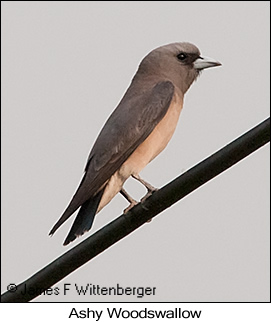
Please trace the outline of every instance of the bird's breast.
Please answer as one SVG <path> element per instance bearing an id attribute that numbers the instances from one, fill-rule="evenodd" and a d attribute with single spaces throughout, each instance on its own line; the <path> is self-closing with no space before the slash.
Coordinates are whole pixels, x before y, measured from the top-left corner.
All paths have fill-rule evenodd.
<path id="1" fill-rule="evenodd" d="M 132 174 L 137 174 L 165 148 L 170 140 L 175 130 L 180 114 L 183 105 L 183 101 L 181 97 L 175 92 L 170 105 L 166 114 L 163 119 L 159 122 L 152 132 L 143 143 L 141 143 L 128 159 L 124 163 L 119 171 L 121 175 L 127 178 Z"/>
<path id="2" fill-rule="evenodd" d="M 98 212 L 107 204 L 111 201 L 114 196 L 120 191 L 125 181 L 133 174 L 137 174 L 152 160 L 164 149 L 170 140 L 175 130 L 183 104 L 182 99 L 175 93 L 167 112 L 163 119 L 159 122 L 152 132 L 143 143 L 141 143 L 133 153 L 111 177 L 107 183 L 97 211 Z"/>

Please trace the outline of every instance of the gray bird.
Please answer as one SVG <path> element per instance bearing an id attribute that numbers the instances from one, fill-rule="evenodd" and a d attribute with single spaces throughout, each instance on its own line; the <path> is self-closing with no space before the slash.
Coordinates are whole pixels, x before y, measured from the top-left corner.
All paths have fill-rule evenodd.
<path id="1" fill-rule="evenodd" d="M 130 207 L 126 208 L 126 212 L 136 203 L 123 188 L 124 182 L 131 176 L 141 182 L 148 190 L 147 197 L 156 189 L 139 176 L 140 171 L 164 149 L 170 140 L 175 130 L 183 104 L 184 95 L 191 85 L 199 75 L 202 69 L 222 65 L 213 59 L 201 56 L 199 49 L 191 43 L 183 42 L 165 45 L 153 50 L 143 59 L 130 85 L 119 104 L 110 116 L 101 131 L 89 155 L 82 180 L 70 203 L 60 218 L 49 233 L 51 235 L 80 207 L 78 214 L 64 243 L 65 246 L 91 228 L 95 215 L 106 205 L 110 202 L 115 195 L 120 192 L 130 203 Z"/>

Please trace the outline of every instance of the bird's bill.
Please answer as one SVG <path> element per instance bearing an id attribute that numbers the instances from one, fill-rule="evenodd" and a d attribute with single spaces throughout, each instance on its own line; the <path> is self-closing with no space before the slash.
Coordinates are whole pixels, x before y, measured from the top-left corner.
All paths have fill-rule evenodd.
<path id="1" fill-rule="evenodd" d="M 194 63 L 194 68 L 198 70 L 206 69 L 207 68 L 214 67 L 222 65 L 221 63 L 211 58 L 207 57 L 199 57 Z"/>

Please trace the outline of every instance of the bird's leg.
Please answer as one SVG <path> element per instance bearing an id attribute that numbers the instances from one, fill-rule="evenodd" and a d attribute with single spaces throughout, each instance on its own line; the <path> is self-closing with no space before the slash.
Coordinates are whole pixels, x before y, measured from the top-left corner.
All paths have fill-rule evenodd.
<path id="1" fill-rule="evenodd" d="M 137 174 L 133 174 L 132 177 L 137 180 L 146 187 L 147 191 L 147 194 L 141 198 L 141 202 L 144 202 L 147 198 L 153 194 L 153 192 L 157 191 L 158 189 L 153 186 L 149 183 L 144 180 Z M 150 222 L 153 220 L 151 219 L 150 219 L 146 222 Z"/>
<path id="2" fill-rule="evenodd" d="M 158 189 L 153 186 L 144 180 L 137 174 L 133 174 L 132 177 L 137 180 L 146 187 L 147 191 L 148 191 L 146 195 L 141 199 L 141 202 L 144 202 L 147 198 L 153 194 L 153 192 L 157 191 Z"/>
<path id="3" fill-rule="evenodd" d="M 126 213 L 137 204 L 138 204 L 138 202 L 132 198 L 124 188 L 122 188 L 120 192 L 130 203 L 130 205 L 125 209 L 124 209 L 123 213 Z"/>

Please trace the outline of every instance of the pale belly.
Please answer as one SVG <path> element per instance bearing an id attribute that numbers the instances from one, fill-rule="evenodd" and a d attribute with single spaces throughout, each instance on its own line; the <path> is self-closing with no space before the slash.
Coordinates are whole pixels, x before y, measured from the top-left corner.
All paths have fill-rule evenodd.
<path id="1" fill-rule="evenodd" d="M 165 116 L 158 124 L 144 142 L 138 146 L 138 147 L 128 159 L 124 163 L 121 167 L 109 180 L 107 184 L 102 198 L 97 211 L 98 212 L 107 204 L 111 201 L 114 196 L 120 191 L 125 181 L 132 175 L 136 175 L 166 147 L 174 132 L 181 112 L 183 103 L 179 96 L 175 95 L 169 108 Z"/>

